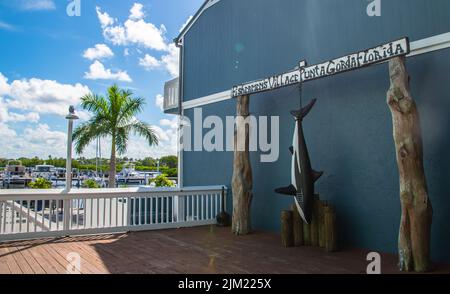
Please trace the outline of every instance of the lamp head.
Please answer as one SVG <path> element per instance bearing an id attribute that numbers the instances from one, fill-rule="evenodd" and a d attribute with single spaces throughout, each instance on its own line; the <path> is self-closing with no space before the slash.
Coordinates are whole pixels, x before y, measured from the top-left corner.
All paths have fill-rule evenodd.
<path id="1" fill-rule="evenodd" d="M 66 119 L 71 120 L 75 120 L 79 119 L 79 117 L 75 115 L 75 109 L 73 105 L 72 104 L 69 108 L 69 113 L 66 117 Z"/>

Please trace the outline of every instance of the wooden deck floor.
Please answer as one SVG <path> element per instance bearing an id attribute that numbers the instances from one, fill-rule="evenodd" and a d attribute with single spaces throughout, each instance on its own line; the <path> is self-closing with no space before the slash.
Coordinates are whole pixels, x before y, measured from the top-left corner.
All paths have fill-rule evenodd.
<path id="1" fill-rule="evenodd" d="M 17 242 L 0 244 L 0 273 L 21 273 L 44 274 L 66 273 L 67 255 L 74 252 L 81 256 L 81 273 L 87 274 L 110 273 L 179 273 L 186 274 L 219 273 L 232 274 L 236 273 L 269 274 L 286 273 L 290 274 L 329 273 L 364 273 L 367 265 L 365 259 L 367 252 L 360 250 L 353 250 L 330 254 L 324 253 L 322 249 L 303 247 L 286 249 L 281 247 L 279 236 L 269 233 L 256 233 L 249 236 L 239 237 L 233 236 L 228 228 L 201 227 L 184 229 L 133 233 L 127 234 L 65 238 L 59 239 Z M 397 273 L 395 256 L 383 255 L 382 263 L 383 273 Z M 439 272 L 450 273 L 449 268 L 440 268 Z"/>

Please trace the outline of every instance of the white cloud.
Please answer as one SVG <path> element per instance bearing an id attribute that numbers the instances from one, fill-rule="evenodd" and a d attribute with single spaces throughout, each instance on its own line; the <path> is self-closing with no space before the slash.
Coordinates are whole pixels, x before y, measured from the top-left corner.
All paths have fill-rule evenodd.
<path id="1" fill-rule="evenodd" d="M 161 126 L 170 127 L 172 129 L 177 130 L 178 128 L 178 117 L 174 117 L 172 120 L 166 119 L 164 119 L 160 120 L 160 124 Z"/>
<path id="2" fill-rule="evenodd" d="M 8 78 L 6 78 L 0 71 L 0 96 L 9 94 L 10 90 L 10 87 L 8 83 Z"/>
<path id="3" fill-rule="evenodd" d="M 67 136 L 65 132 L 55 131 L 51 130 L 47 124 L 40 124 L 32 128 L 30 127 L 25 129 L 22 133 L 18 133 L 7 125 L 0 123 L 0 135 L 3 139 L 7 140 L 8 144 L 4 144 L 0 150 L 0 157 L 8 158 L 31 157 L 37 156 L 42 158 L 46 158 L 50 155 L 60 157 L 65 157 Z"/>
<path id="4" fill-rule="evenodd" d="M 192 19 L 193 17 L 191 14 L 188 19 L 186 21 L 182 26 L 179 31 L 181 33 L 189 23 Z"/>
<path id="5" fill-rule="evenodd" d="M 163 142 L 165 141 L 169 141 L 169 137 L 166 133 L 161 127 L 157 126 L 154 126 L 152 127 L 155 132 L 156 133 L 159 140 L 159 141 Z"/>
<path id="6" fill-rule="evenodd" d="M 155 57 L 151 56 L 148 54 L 147 53 L 144 57 L 139 59 L 139 65 L 149 70 L 158 68 L 162 65 L 161 64 Z"/>
<path id="7" fill-rule="evenodd" d="M 136 20 L 143 19 L 145 15 L 143 9 L 143 5 L 139 3 L 134 3 L 133 7 L 130 10 L 130 19 Z"/>
<path id="8" fill-rule="evenodd" d="M 130 55 L 129 49 L 127 48 L 125 48 L 124 51 L 123 55 L 125 56 L 125 57 Z"/>
<path id="9" fill-rule="evenodd" d="M 103 32 L 105 39 L 111 42 L 115 45 L 127 46 L 132 44 L 155 50 L 162 51 L 166 50 L 167 46 L 165 42 L 164 35 L 166 31 L 164 26 L 158 27 L 152 23 L 148 23 L 144 20 L 143 7 L 141 4 L 136 3 L 130 11 L 131 13 L 130 18 L 123 24 L 119 24 L 115 25 L 116 21 L 110 17 L 108 13 L 104 12 L 97 6 L 97 13 Z"/>
<path id="10" fill-rule="evenodd" d="M 0 97 L 0 123 L 15 122 L 27 122 L 36 123 L 40 120 L 40 116 L 39 114 L 35 112 L 31 112 L 23 114 L 21 113 L 11 112 L 9 111 L 9 107 L 2 97 Z"/>
<path id="11" fill-rule="evenodd" d="M 57 9 L 53 0 L 20 0 L 19 4 L 21 9 L 26 10 L 52 10 Z"/>
<path id="12" fill-rule="evenodd" d="M 15 80 L 8 84 L 7 79 L 0 72 L 0 91 L 4 97 L 3 104 L 10 109 L 17 109 L 23 112 L 29 111 L 39 114 L 50 114 L 65 115 L 69 105 L 76 105 L 80 103 L 80 98 L 90 92 L 88 87 L 78 83 L 73 85 L 69 84 L 61 84 L 56 81 L 39 79 L 35 78 L 29 79 Z M 38 120 L 36 114 L 25 114 L 24 119 Z M 22 120 L 21 114 L 9 116 L 11 120 Z"/>
<path id="13" fill-rule="evenodd" d="M 161 111 L 164 111 L 164 99 L 163 95 L 159 94 L 155 97 L 155 104 L 159 109 L 160 107 Z"/>
<path id="14" fill-rule="evenodd" d="M 168 45 L 168 50 L 167 54 L 162 55 L 160 61 L 151 55 L 147 54 L 142 58 L 139 59 L 139 65 L 148 70 L 163 69 L 167 71 L 172 77 L 177 77 L 179 74 L 179 49 L 173 44 Z"/>
<path id="15" fill-rule="evenodd" d="M 96 7 L 97 15 L 98 17 L 102 28 L 104 28 L 113 25 L 115 21 L 114 20 L 112 17 L 110 17 L 108 13 L 104 12 L 105 13 L 101 12 L 100 6 L 99 8 L 98 6 Z"/>
<path id="16" fill-rule="evenodd" d="M 114 54 L 110 48 L 107 45 L 103 44 L 96 44 L 94 48 L 89 48 L 84 52 L 83 57 L 90 60 L 96 60 L 94 59 L 100 60 L 106 58 L 110 58 L 114 56 Z"/>
<path id="17" fill-rule="evenodd" d="M 1 21 L 0 22 L 0 29 L 2 29 L 12 31 L 16 30 L 16 27 L 8 23 Z"/>
<path id="18" fill-rule="evenodd" d="M 169 73 L 172 77 L 175 77 L 179 75 L 179 50 L 174 44 L 170 44 L 168 47 L 168 54 L 162 56 L 161 61 L 163 63 L 164 67 Z"/>
<path id="19" fill-rule="evenodd" d="M 40 124 L 33 127 L 26 128 L 23 132 L 19 133 L 14 130 L 6 124 L 0 122 L 0 137 L 6 142 L 10 142 L 0 148 L 0 157 L 7 158 L 32 157 L 37 156 L 42 158 L 46 158 L 50 155 L 58 157 L 66 157 L 66 144 L 67 136 L 64 131 L 53 130 L 46 124 Z M 139 159 L 147 157 L 159 158 L 163 156 L 177 154 L 177 141 L 178 139 L 176 127 L 169 126 L 167 120 L 161 120 L 160 124 L 153 127 L 160 140 L 159 145 L 150 147 L 144 138 L 134 135 L 130 136 L 128 148 L 125 156 L 132 158 Z M 101 139 L 103 157 L 109 158 L 111 151 L 111 138 Z M 86 149 L 81 156 L 88 157 L 95 157 L 95 143 L 91 143 Z M 75 153 L 74 156 L 79 156 Z"/>
<path id="20" fill-rule="evenodd" d="M 114 80 L 128 82 L 132 82 L 132 80 L 126 71 L 120 71 L 114 72 L 113 73 L 111 69 L 106 69 L 102 63 L 100 61 L 96 60 L 93 64 L 91 64 L 89 72 L 86 72 L 84 77 L 87 79 L 94 80 Z"/>

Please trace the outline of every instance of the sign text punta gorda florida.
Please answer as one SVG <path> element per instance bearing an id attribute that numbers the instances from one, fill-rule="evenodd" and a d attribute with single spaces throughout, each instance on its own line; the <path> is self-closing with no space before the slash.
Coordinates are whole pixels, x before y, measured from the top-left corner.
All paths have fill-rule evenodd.
<path id="1" fill-rule="evenodd" d="M 366 50 L 335 59 L 319 64 L 310 66 L 306 66 L 306 62 L 302 61 L 298 69 L 285 73 L 260 80 L 235 86 L 232 89 L 232 96 L 235 97 L 243 95 L 247 95 L 271 90 L 299 83 L 333 75 L 367 66 L 385 61 L 395 57 L 409 54 L 410 50 L 408 38 L 404 38 Z"/>

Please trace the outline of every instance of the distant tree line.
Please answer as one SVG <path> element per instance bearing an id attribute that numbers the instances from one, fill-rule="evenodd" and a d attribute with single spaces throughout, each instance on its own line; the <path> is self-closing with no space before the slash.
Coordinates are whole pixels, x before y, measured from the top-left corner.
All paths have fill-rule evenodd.
<path id="1" fill-rule="evenodd" d="M 137 171 L 157 171 L 157 159 L 149 157 L 142 159 L 137 159 L 124 157 L 122 158 L 117 158 L 117 163 L 116 170 L 118 171 L 122 170 L 123 165 L 127 163 L 133 163 L 136 167 Z M 52 165 L 56 167 L 64 168 L 66 164 L 66 158 L 54 158 L 50 156 L 46 159 L 42 159 L 37 157 L 31 158 L 18 158 L 13 160 L 19 160 L 26 167 L 34 167 L 37 165 L 44 165 L 42 164 Z M 177 177 L 178 173 L 177 166 L 178 168 L 178 160 L 177 156 L 164 156 L 159 159 L 160 172 L 167 175 L 169 177 Z M 80 170 L 81 171 L 95 171 L 97 158 L 87 158 L 81 157 L 72 160 L 72 167 Z M 99 171 L 108 172 L 109 168 L 109 159 L 102 158 L 100 160 Z M 5 167 L 10 159 L 0 158 L 0 167 Z"/>

